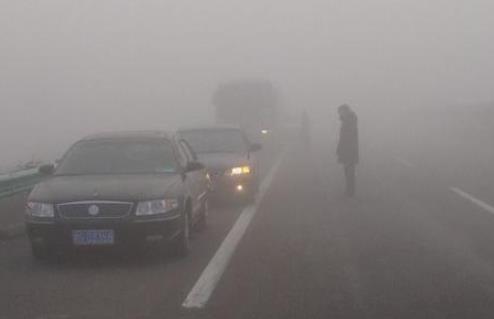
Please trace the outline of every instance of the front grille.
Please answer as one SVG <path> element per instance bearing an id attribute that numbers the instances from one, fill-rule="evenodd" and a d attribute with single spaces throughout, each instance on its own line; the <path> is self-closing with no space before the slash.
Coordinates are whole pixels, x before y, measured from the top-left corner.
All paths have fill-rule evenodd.
<path id="1" fill-rule="evenodd" d="M 120 218 L 129 215 L 133 206 L 133 203 L 127 202 L 101 201 L 84 201 L 82 202 L 75 202 L 65 203 L 57 205 L 57 208 L 60 215 L 65 218 Z"/>

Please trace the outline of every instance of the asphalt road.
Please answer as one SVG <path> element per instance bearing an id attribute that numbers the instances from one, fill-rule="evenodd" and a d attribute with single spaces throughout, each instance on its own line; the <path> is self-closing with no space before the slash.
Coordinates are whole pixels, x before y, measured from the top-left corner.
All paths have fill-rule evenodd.
<path id="1" fill-rule="evenodd" d="M 477 172 L 487 170 L 489 166 L 470 167 L 470 173 L 460 169 L 472 163 L 463 162 L 444 168 L 437 156 L 424 161 L 409 154 L 393 157 L 389 146 L 370 144 L 363 149 L 364 159 L 358 170 L 358 195 L 354 200 L 342 196 L 342 171 L 335 162 L 332 149 L 318 148 L 289 147 L 278 166 L 268 165 L 277 168 L 257 204 L 250 208 L 215 207 L 211 213 L 209 227 L 204 233 L 195 234 L 191 255 L 185 259 L 166 257 L 152 249 L 135 256 L 115 252 L 111 254 L 85 253 L 62 263 L 39 263 L 31 259 L 27 240 L 23 238 L 0 242 L 0 318 L 211 318 L 219 319 L 242 318 L 471 318 L 493 318 L 494 309 L 494 214 L 452 191 L 450 187 L 457 187 L 492 205 L 493 199 L 472 184 L 491 185 L 490 177 L 481 178 Z M 222 270 L 210 297 L 202 308 L 184 308 L 182 304 L 201 276 L 234 225 L 247 212 L 253 218 L 235 247 L 231 259 Z M 277 162 L 273 155 L 269 164 Z"/>

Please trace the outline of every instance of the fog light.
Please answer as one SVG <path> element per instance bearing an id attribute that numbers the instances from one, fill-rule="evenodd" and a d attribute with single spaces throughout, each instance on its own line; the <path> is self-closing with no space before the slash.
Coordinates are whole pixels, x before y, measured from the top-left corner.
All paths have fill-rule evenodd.
<path id="1" fill-rule="evenodd" d="M 243 191 L 244 188 L 243 185 L 237 185 L 236 187 L 237 191 Z"/>

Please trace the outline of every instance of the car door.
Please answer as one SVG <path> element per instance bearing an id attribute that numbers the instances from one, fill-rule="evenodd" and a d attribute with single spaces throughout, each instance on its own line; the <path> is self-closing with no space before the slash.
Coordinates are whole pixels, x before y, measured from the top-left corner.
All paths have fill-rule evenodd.
<path id="1" fill-rule="evenodd" d="M 197 214 L 201 209 L 207 198 L 208 192 L 209 187 L 208 186 L 209 182 L 205 168 L 197 170 L 186 172 L 186 182 L 191 192 L 192 198 L 192 202 L 193 218 L 196 219 L 197 218 Z M 188 163 L 197 162 L 197 158 L 195 154 L 188 144 L 185 140 L 179 140 L 179 146 L 185 155 L 187 159 Z"/>

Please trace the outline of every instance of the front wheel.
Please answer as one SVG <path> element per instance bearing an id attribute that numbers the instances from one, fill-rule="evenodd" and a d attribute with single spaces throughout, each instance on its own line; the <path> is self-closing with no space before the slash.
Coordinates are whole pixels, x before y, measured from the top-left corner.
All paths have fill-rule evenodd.
<path id="1" fill-rule="evenodd" d="M 33 257 L 38 260 L 44 260 L 50 257 L 49 250 L 45 244 L 36 243 L 32 243 L 31 245 L 31 249 Z"/>
<path id="2" fill-rule="evenodd" d="M 257 194 L 259 191 L 259 184 L 256 177 L 256 179 L 251 184 L 247 194 L 245 194 L 244 202 L 247 204 L 250 204 L 255 202 Z"/>
<path id="3" fill-rule="evenodd" d="M 202 207 L 198 222 L 197 223 L 195 226 L 196 230 L 198 231 L 202 231 L 207 228 L 208 220 L 209 209 L 208 200 L 205 200 Z"/>
<path id="4" fill-rule="evenodd" d="M 174 244 L 174 252 L 177 256 L 182 257 L 183 257 L 187 256 L 190 250 L 190 222 L 189 215 L 187 212 L 183 214 L 182 221 L 182 229 L 176 240 Z"/>

